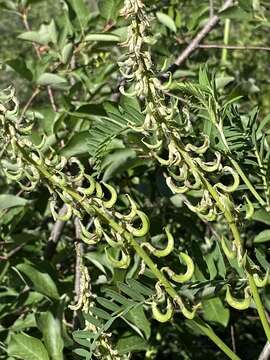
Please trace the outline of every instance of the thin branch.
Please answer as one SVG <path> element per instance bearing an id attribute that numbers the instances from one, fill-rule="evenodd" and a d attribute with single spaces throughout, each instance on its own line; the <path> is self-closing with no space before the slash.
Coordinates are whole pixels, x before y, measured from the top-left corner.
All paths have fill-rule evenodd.
<path id="1" fill-rule="evenodd" d="M 259 356 L 258 360 L 269 360 L 270 356 L 270 343 L 268 342 L 267 342 L 264 347 L 262 351 Z"/>
<path id="2" fill-rule="evenodd" d="M 44 258 L 47 260 L 51 260 L 55 252 L 56 247 L 59 240 L 62 234 L 65 224 L 65 222 L 63 221 L 57 220 L 54 225 L 46 247 L 44 253 Z M 59 212 L 59 215 L 64 215 L 66 212 L 66 205 L 63 205 Z"/>
<path id="3" fill-rule="evenodd" d="M 198 48 L 207 49 L 220 49 L 239 50 L 248 50 L 265 51 L 270 51 L 270 47 L 261 46 L 257 46 L 239 45 L 233 45 L 207 44 L 201 44 L 203 45 L 198 45 Z"/>
<path id="4" fill-rule="evenodd" d="M 230 327 L 231 336 L 232 346 L 233 352 L 237 353 L 236 352 L 236 347 L 235 334 L 234 327 L 232 324 Z"/>
<path id="5" fill-rule="evenodd" d="M 24 107 L 21 114 L 19 121 L 21 121 L 23 117 L 31 105 L 36 96 L 40 93 L 40 88 L 38 87 L 36 87 L 34 91 Z"/>
<path id="6" fill-rule="evenodd" d="M 220 20 L 220 16 L 218 15 L 214 15 L 214 16 L 209 18 L 209 19 L 205 25 L 202 29 L 195 37 L 186 48 L 179 56 L 176 60 L 174 64 L 170 67 L 168 71 L 171 71 L 176 68 L 180 66 L 198 47 L 198 46 L 201 42 L 211 31 L 219 22 Z M 225 10 L 231 6 L 233 5 L 233 0 L 226 0 L 223 6 L 220 11 L 220 12 Z"/>
<path id="7" fill-rule="evenodd" d="M 214 15 L 214 7 L 213 0 L 209 0 L 209 16 L 211 19 Z"/>

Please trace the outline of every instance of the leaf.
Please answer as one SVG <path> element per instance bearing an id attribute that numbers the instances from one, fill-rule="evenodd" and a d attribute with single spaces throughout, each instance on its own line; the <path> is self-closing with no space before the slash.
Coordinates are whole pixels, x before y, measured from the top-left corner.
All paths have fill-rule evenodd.
<path id="1" fill-rule="evenodd" d="M 86 5 L 84 0 L 67 0 L 67 1 L 70 5 L 76 14 L 80 24 L 82 28 L 85 28 L 86 24 L 87 26 L 88 19 L 89 9 Z"/>
<path id="2" fill-rule="evenodd" d="M 253 241 L 255 243 L 261 243 L 265 242 L 270 241 L 270 230 L 268 229 L 266 230 L 264 230 L 257 235 L 255 237 Z"/>
<path id="3" fill-rule="evenodd" d="M 51 41 L 51 43 L 56 44 L 58 35 L 57 32 L 56 26 L 54 21 L 53 18 L 49 25 L 45 25 L 43 23 L 38 31 L 29 31 L 22 33 L 17 37 L 20 39 L 35 42 L 42 45 L 48 45 Z"/>
<path id="4" fill-rule="evenodd" d="M 216 84 L 216 88 L 219 90 L 220 90 L 224 89 L 227 85 L 233 81 L 234 81 L 234 77 L 230 76 L 222 76 L 224 77 L 219 77 L 215 79 Z"/>
<path id="5" fill-rule="evenodd" d="M 43 73 L 43 74 L 39 76 L 37 80 L 37 84 L 44 86 L 51 86 L 55 88 L 60 88 L 66 85 L 67 85 L 67 80 L 64 78 L 58 75 L 51 73 Z"/>
<path id="6" fill-rule="evenodd" d="M 126 319 L 132 323 L 141 330 L 142 330 L 148 340 L 151 334 L 151 328 L 150 323 L 145 314 L 145 312 L 142 304 L 131 309 L 125 316 Z"/>
<path id="7" fill-rule="evenodd" d="M 142 338 L 136 335 L 130 334 L 131 333 L 127 333 L 123 335 L 122 335 L 118 341 L 116 347 L 116 348 L 120 354 L 124 354 L 126 353 L 140 351 L 145 350 L 149 347 L 148 346 L 147 342 Z"/>
<path id="8" fill-rule="evenodd" d="M 12 334 L 8 347 L 8 352 L 9 356 L 14 356 L 24 360 L 49 360 L 49 356 L 44 346 L 40 340 L 31 336 L 30 336 L 23 333 L 19 334 Z"/>
<path id="9" fill-rule="evenodd" d="M 17 269 L 21 272 L 22 272 L 29 278 L 33 285 L 33 288 L 37 291 L 53 299 L 59 299 L 59 294 L 55 283 L 49 274 L 45 272 L 42 272 L 38 270 L 34 267 L 28 264 L 23 263 L 16 266 Z"/>
<path id="10" fill-rule="evenodd" d="M 60 154 L 68 158 L 72 157 L 73 156 L 81 155 L 87 153 L 88 153 L 89 149 L 88 141 L 90 137 L 89 131 L 84 131 L 74 135 L 63 149 L 61 149 Z"/>
<path id="11" fill-rule="evenodd" d="M 157 12 L 156 14 L 158 21 L 167 27 L 174 32 L 176 32 L 177 31 L 176 26 L 172 18 L 166 14 L 165 14 L 161 12 Z"/>
<path id="12" fill-rule="evenodd" d="M 115 1 L 109 0 L 99 0 L 98 5 L 100 13 L 100 16 L 108 21 L 111 20 L 116 20 L 118 16 L 119 12 L 119 11 L 122 6 L 123 1 L 121 0 L 113 0 Z"/>
<path id="13" fill-rule="evenodd" d="M 214 322 L 220 324 L 225 327 L 226 327 L 229 321 L 230 315 L 230 311 L 226 308 L 224 306 L 220 298 L 216 297 L 208 300 L 204 300 L 203 303 L 203 315 L 206 321 Z"/>
<path id="14" fill-rule="evenodd" d="M 262 209 L 260 210 L 255 211 L 255 212 L 252 218 L 253 220 L 264 223 L 265 224 L 270 225 L 270 213 L 265 210 Z"/>
<path id="15" fill-rule="evenodd" d="M 9 194 L 0 194 L 0 208 L 1 210 L 19 206 L 24 206 L 30 202 L 31 201 L 22 198 L 18 196 Z"/>
<path id="16" fill-rule="evenodd" d="M 31 71 L 28 69 L 23 59 L 24 58 L 18 57 L 15 59 L 13 59 L 6 62 L 6 64 L 7 64 L 14 70 L 23 78 L 29 81 L 31 81 L 33 76 L 32 75 Z"/>
<path id="17" fill-rule="evenodd" d="M 84 40 L 87 41 L 85 42 L 92 41 L 110 42 L 119 42 L 120 40 L 119 36 L 115 35 L 117 34 L 103 33 L 92 33 L 87 35 L 86 36 Z"/>
<path id="18" fill-rule="evenodd" d="M 41 313 L 36 315 L 36 319 L 39 330 L 42 332 L 45 345 L 52 360 L 63 360 L 63 351 L 64 345 L 61 333 L 61 325 L 59 320 L 53 316 L 51 312 L 47 311 L 48 312 Z"/>

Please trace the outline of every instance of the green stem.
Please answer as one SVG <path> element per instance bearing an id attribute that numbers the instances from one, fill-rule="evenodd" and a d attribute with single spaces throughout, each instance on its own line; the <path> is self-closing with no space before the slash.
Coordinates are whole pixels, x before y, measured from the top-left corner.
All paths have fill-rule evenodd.
<path id="1" fill-rule="evenodd" d="M 262 207 L 265 207 L 266 203 L 258 193 L 251 183 L 248 178 L 244 173 L 241 168 L 235 160 L 230 156 L 229 157 L 229 158 L 231 162 L 246 185 L 255 198 L 256 198 Z"/>
<path id="2" fill-rule="evenodd" d="M 223 39 L 225 47 L 229 42 L 230 30 L 230 19 L 226 19 L 225 21 L 224 32 L 224 39 Z M 227 62 L 227 58 L 228 50 L 229 49 L 225 48 L 222 50 L 221 65 L 225 67 Z"/>
<path id="3" fill-rule="evenodd" d="M 268 341 L 269 343 L 270 341 L 270 326 L 268 321 L 266 315 L 258 290 L 258 289 L 254 281 L 252 274 L 251 275 L 248 271 L 248 279 L 253 298 L 256 305 L 257 310 Z"/>

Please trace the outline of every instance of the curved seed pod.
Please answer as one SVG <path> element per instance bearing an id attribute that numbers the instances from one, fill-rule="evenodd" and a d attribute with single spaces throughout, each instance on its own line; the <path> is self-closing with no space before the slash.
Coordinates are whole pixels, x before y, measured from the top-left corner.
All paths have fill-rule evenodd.
<path id="1" fill-rule="evenodd" d="M 47 138 L 47 136 L 45 135 L 43 135 L 41 140 L 39 144 L 37 145 L 36 146 L 37 149 L 43 149 L 41 148 L 45 145 Z"/>
<path id="2" fill-rule="evenodd" d="M 160 89 L 162 89 L 164 91 L 168 90 L 169 89 L 170 89 L 173 79 L 171 71 L 169 74 L 169 78 L 168 82 L 162 85 L 160 85 Z"/>
<path id="3" fill-rule="evenodd" d="M 171 177 L 175 180 L 180 182 L 186 180 L 188 175 L 188 168 L 186 164 L 184 164 L 180 167 L 179 165 L 179 173 L 180 171 L 179 175 L 175 174 L 170 170 L 168 168 L 168 171 Z"/>
<path id="4" fill-rule="evenodd" d="M 95 222 L 96 218 L 94 219 L 95 231 L 94 233 L 89 232 L 86 228 L 81 221 L 79 221 L 81 230 L 81 234 L 80 234 L 82 241 L 89 245 L 93 245 L 97 243 L 100 239 L 102 237 L 102 233 L 103 233 L 101 228 L 98 227 L 100 227 L 100 223 Z"/>
<path id="5" fill-rule="evenodd" d="M 162 158 L 158 155 L 154 153 L 154 156 L 160 164 L 166 166 L 170 165 L 170 159 L 166 159 L 168 160 Z"/>
<path id="6" fill-rule="evenodd" d="M 60 161 L 55 167 L 55 169 L 60 171 L 66 166 L 67 162 L 67 158 L 66 158 L 63 156 L 60 157 Z"/>
<path id="7" fill-rule="evenodd" d="M 172 179 L 171 177 L 167 177 L 166 180 L 166 182 L 168 186 L 171 190 L 173 193 L 178 194 L 182 194 L 188 191 L 190 189 L 187 186 L 183 185 L 184 186 L 179 186 L 175 185 L 175 184 Z"/>
<path id="8" fill-rule="evenodd" d="M 77 191 L 85 195 L 92 195 L 94 192 L 96 187 L 96 183 L 93 177 L 89 175 L 85 174 L 84 176 L 88 181 L 90 185 L 86 188 L 80 187 L 77 188 Z"/>
<path id="9" fill-rule="evenodd" d="M 255 283 L 257 287 L 261 288 L 266 286 L 268 284 L 269 276 L 269 269 L 267 269 L 267 271 L 264 277 L 261 279 L 257 273 L 253 274 L 253 278 Z"/>
<path id="10" fill-rule="evenodd" d="M 129 97 L 131 98 L 136 96 L 137 94 L 137 89 L 132 92 L 129 93 L 125 91 L 124 86 L 120 86 L 119 88 L 119 92 L 125 96 Z"/>
<path id="11" fill-rule="evenodd" d="M 66 186 L 67 184 L 67 182 L 65 174 L 59 171 L 58 170 L 56 175 L 55 173 L 52 177 L 52 180 L 61 186 Z"/>
<path id="12" fill-rule="evenodd" d="M 20 125 L 18 126 L 16 126 L 17 131 L 21 134 L 24 135 L 29 135 L 31 132 L 33 128 L 34 124 L 35 123 L 30 123 L 29 125 L 25 126 L 24 127 Z"/>
<path id="13" fill-rule="evenodd" d="M 229 305 L 234 308 L 238 310 L 245 310 L 249 308 L 251 300 L 251 297 L 249 293 L 249 287 L 246 287 L 244 290 L 245 297 L 241 300 L 234 298 L 231 294 L 229 285 L 227 285 L 226 294 L 226 300 Z"/>
<path id="14" fill-rule="evenodd" d="M 146 138 L 144 138 L 141 140 L 144 145 L 148 148 L 152 150 L 157 150 L 161 148 L 163 141 L 161 140 L 159 140 L 155 143 L 157 144 L 151 144 L 147 143 L 144 139 Z"/>
<path id="15" fill-rule="evenodd" d="M 169 157 L 170 165 L 179 165 L 181 163 L 182 159 L 182 158 L 177 148 L 176 144 L 172 141 L 171 141 L 168 146 L 169 153 Z"/>
<path id="16" fill-rule="evenodd" d="M 203 213 L 198 214 L 201 219 L 211 222 L 211 221 L 215 221 L 217 216 L 216 209 L 217 208 L 210 208 L 209 212 L 206 214 L 201 214 Z"/>
<path id="17" fill-rule="evenodd" d="M 118 212 L 115 213 L 116 217 L 123 220 L 127 221 L 131 221 L 136 216 L 137 212 L 137 207 L 135 203 L 132 199 L 127 193 L 126 195 L 131 205 L 131 210 L 129 214 L 125 215 L 123 215 Z"/>
<path id="18" fill-rule="evenodd" d="M 103 234 L 106 241 L 111 247 L 118 247 L 119 245 L 123 245 L 123 241 L 120 241 L 122 242 L 112 240 L 109 235 L 107 235 L 103 230 Z"/>
<path id="19" fill-rule="evenodd" d="M 228 166 L 226 166 L 222 169 L 225 171 L 229 171 L 233 178 L 233 182 L 232 185 L 229 185 L 227 186 L 221 183 L 218 183 L 214 185 L 214 187 L 219 188 L 225 192 L 232 192 L 236 191 L 240 183 L 239 175 L 238 174 L 235 170 Z"/>
<path id="20" fill-rule="evenodd" d="M 110 193 L 110 199 L 106 201 L 104 201 L 103 199 L 102 204 L 104 207 L 109 209 L 113 207 L 117 200 L 117 193 L 114 187 L 108 184 L 104 183 L 102 183 Z"/>
<path id="21" fill-rule="evenodd" d="M 19 180 L 18 183 L 21 189 L 28 192 L 28 191 L 30 192 L 34 190 L 38 183 L 39 182 L 32 182 L 28 185 L 23 185 Z"/>
<path id="22" fill-rule="evenodd" d="M 200 303 L 196 304 L 196 305 L 192 307 L 192 311 L 189 310 L 183 305 L 182 304 L 181 311 L 185 318 L 189 319 L 190 320 L 194 319 L 195 316 L 197 311 L 201 306 L 201 303 Z"/>
<path id="23" fill-rule="evenodd" d="M 204 135 L 204 141 L 202 145 L 198 147 L 195 146 L 191 144 L 187 144 L 185 148 L 185 149 L 187 152 L 191 151 L 196 153 L 199 154 L 204 154 L 208 149 L 210 144 L 209 137 L 206 135 Z"/>
<path id="24" fill-rule="evenodd" d="M 194 271 L 194 265 L 193 261 L 189 255 L 185 253 L 181 252 L 180 251 L 180 256 L 185 263 L 187 268 L 186 272 L 183 274 L 175 274 L 170 268 L 166 267 L 162 269 L 162 271 L 166 271 L 169 277 L 174 281 L 179 283 L 183 283 L 188 281 L 192 278 Z"/>
<path id="25" fill-rule="evenodd" d="M 26 169 L 24 169 L 24 172 L 26 176 L 30 181 L 37 182 L 40 180 L 40 175 L 39 171 L 34 167 L 36 166 L 30 165 L 29 164 L 29 169 L 32 173 L 32 174 Z"/>
<path id="26" fill-rule="evenodd" d="M 8 168 L 3 168 L 3 171 L 5 175 L 8 179 L 17 181 L 21 179 L 23 176 L 23 169 L 21 168 L 16 171 L 12 171 L 7 169 Z"/>
<path id="27" fill-rule="evenodd" d="M 66 203 L 65 205 L 66 209 L 66 213 L 62 215 L 60 215 L 56 212 L 55 208 L 56 202 L 55 200 L 51 200 L 50 205 L 50 209 L 53 217 L 55 221 L 59 220 L 60 221 L 67 221 L 71 218 L 72 214 L 72 207 L 71 205 Z"/>
<path id="28" fill-rule="evenodd" d="M 253 217 L 254 211 L 254 207 L 252 203 L 247 196 L 248 195 L 244 195 L 244 196 L 246 203 L 245 208 L 246 216 L 245 214 L 245 219 L 251 219 Z"/>
<path id="29" fill-rule="evenodd" d="M 167 246 L 163 249 L 157 249 L 154 247 L 149 243 L 145 243 L 141 244 L 142 247 L 146 247 L 154 256 L 161 258 L 161 257 L 165 257 L 171 253 L 174 247 L 174 239 L 171 233 L 169 231 L 167 226 L 165 229 L 168 241 Z"/>
<path id="30" fill-rule="evenodd" d="M 85 170 L 83 165 L 82 164 L 77 158 L 73 157 L 69 159 L 69 162 L 72 164 L 76 164 L 78 166 L 79 170 L 78 174 L 75 176 L 69 176 L 69 178 L 71 181 L 72 182 L 78 182 L 82 180 L 84 176 L 84 172 Z"/>
<path id="31" fill-rule="evenodd" d="M 162 323 L 168 322 L 171 318 L 173 314 L 173 307 L 171 302 L 169 298 L 167 298 L 167 304 L 166 311 L 167 312 L 163 313 L 158 309 L 158 306 L 156 302 L 152 302 L 152 313 L 154 318 L 158 321 Z"/>
<path id="32" fill-rule="evenodd" d="M 96 182 L 95 187 L 96 193 L 96 197 L 100 199 L 103 198 L 104 194 L 101 186 L 98 182 Z"/>
<path id="33" fill-rule="evenodd" d="M 122 255 L 120 260 L 117 260 L 112 257 L 109 253 L 107 249 L 108 248 L 105 248 L 105 252 L 107 260 L 110 262 L 113 267 L 123 269 L 127 269 L 129 265 L 131 260 L 129 255 L 127 254 L 121 249 L 121 253 Z"/>
<path id="34" fill-rule="evenodd" d="M 196 181 L 192 184 L 191 184 L 188 179 L 187 181 L 186 179 L 185 184 L 189 189 L 195 189 L 195 190 L 200 188 L 202 183 L 201 180 L 201 179 L 197 172 L 193 170 L 191 170 L 191 172 L 195 180 Z"/>
<path id="35" fill-rule="evenodd" d="M 235 259 L 237 255 L 237 251 L 236 250 L 234 242 L 232 248 L 233 249 L 229 249 L 226 243 L 225 237 L 222 234 L 221 240 L 221 244 L 223 251 L 229 261 L 230 260 Z"/>
<path id="36" fill-rule="evenodd" d="M 216 161 L 210 162 L 204 162 L 199 158 L 195 158 L 195 159 L 197 163 L 201 168 L 203 170 L 207 172 L 213 172 L 218 170 L 220 166 L 221 158 L 221 154 L 217 152 L 215 152 L 216 158 L 217 158 Z"/>
<path id="37" fill-rule="evenodd" d="M 146 235 L 149 231 L 150 227 L 150 224 L 148 216 L 143 212 L 139 210 L 137 210 L 136 214 L 140 219 L 142 223 L 141 227 L 138 229 L 129 224 L 126 226 L 128 230 L 133 236 L 138 237 L 142 237 Z"/>

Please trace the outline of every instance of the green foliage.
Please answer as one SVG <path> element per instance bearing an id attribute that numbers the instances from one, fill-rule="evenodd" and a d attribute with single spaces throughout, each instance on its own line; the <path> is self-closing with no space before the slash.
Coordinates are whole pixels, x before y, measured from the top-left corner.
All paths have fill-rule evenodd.
<path id="1" fill-rule="evenodd" d="M 270 335 L 265 312 L 269 310 L 269 265 L 270 217 L 269 155 L 270 101 L 267 74 L 268 50 L 253 50 L 252 46 L 266 46 L 269 26 L 269 4 L 265 1 L 241 1 L 220 13 L 220 1 L 213 1 L 214 11 L 221 19 L 201 42 L 213 47 L 197 48 L 179 67 L 171 66 L 209 19 L 209 1 L 72 0 L 54 1 L 32 0 L 0 1 L 0 29 L 1 33 L 0 72 L 0 188 L 0 359 L 46 360 L 91 359 L 117 360 L 126 359 L 203 359 L 207 358 L 256 359 Z M 224 44 L 252 47 L 244 49 L 219 49 Z"/>

